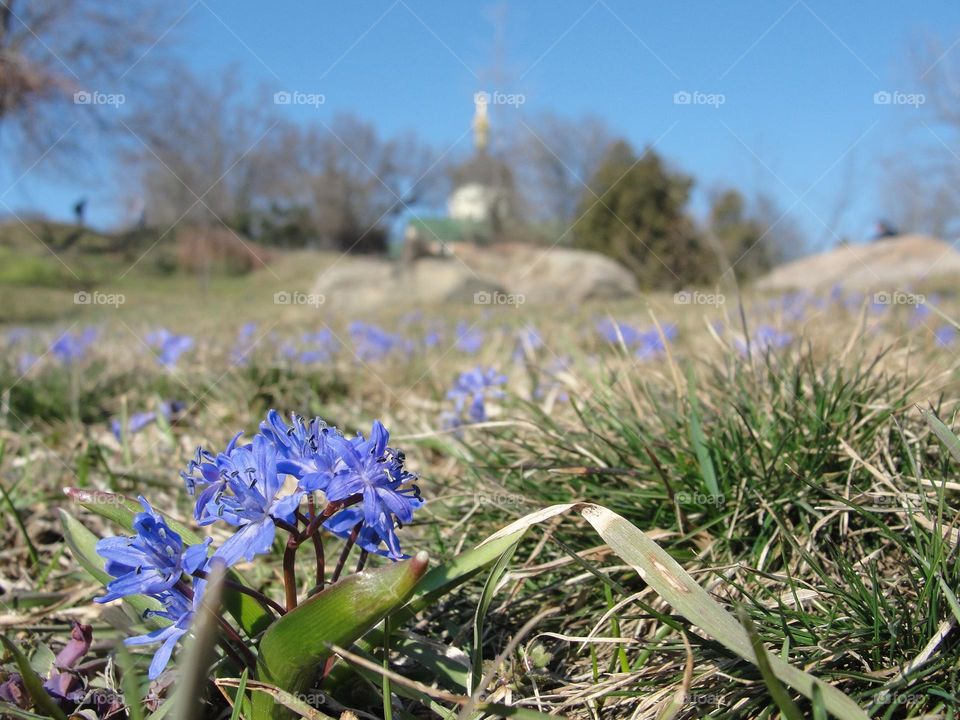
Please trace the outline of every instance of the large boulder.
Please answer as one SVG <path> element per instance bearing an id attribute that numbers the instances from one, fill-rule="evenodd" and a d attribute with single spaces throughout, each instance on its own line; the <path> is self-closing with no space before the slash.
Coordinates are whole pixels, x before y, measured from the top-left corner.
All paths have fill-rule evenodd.
<path id="1" fill-rule="evenodd" d="M 453 302 L 470 303 L 480 294 L 505 293 L 504 288 L 491 279 L 478 275 L 466 265 L 453 258 L 421 258 L 408 265 L 373 257 L 354 256 L 341 258 L 319 274 L 312 292 L 323 295 L 325 304 L 332 308 L 371 309 L 386 306 L 422 304 L 429 305 Z"/>
<path id="2" fill-rule="evenodd" d="M 589 251 L 557 247 L 544 247 L 527 244 L 504 243 L 485 247 L 467 244 L 456 244 L 451 247 L 452 254 L 479 275 L 492 278 L 510 294 L 523 296 L 526 302 L 549 304 L 563 303 L 579 303 L 590 300 L 610 300 L 628 297 L 638 292 L 637 279 L 616 261 L 606 256 Z"/>
<path id="3" fill-rule="evenodd" d="M 615 261 L 597 253 L 566 248 L 547 248 L 533 245 L 503 244 L 482 247 L 466 243 L 449 245 L 449 254 L 444 257 L 423 257 L 408 263 L 398 263 L 375 257 L 353 256 L 341 257 L 320 274 L 313 289 L 314 293 L 322 294 L 330 307 L 364 309 L 391 304 L 437 304 L 454 302 L 488 304 L 522 302 L 545 304 L 575 304 L 590 300 L 614 300 L 634 295 L 638 289 L 635 277 Z"/>
<path id="4" fill-rule="evenodd" d="M 904 235 L 881 240 L 865 245 L 848 245 L 779 266 L 757 282 L 757 288 L 766 291 L 814 290 L 840 286 L 854 290 L 901 290 L 944 278 L 960 278 L 960 253 L 950 244 L 936 238 L 920 235 Z"/>

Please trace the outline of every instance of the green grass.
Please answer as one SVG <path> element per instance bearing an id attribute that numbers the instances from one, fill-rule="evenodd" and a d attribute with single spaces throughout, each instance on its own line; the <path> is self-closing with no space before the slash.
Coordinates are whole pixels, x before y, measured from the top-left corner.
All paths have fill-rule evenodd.
<path id="1" fill-rule="evenodd" d="M 106 647 L 132 620 L 98 612 L 89 600 L 98 590 L 64 552 L 56 515 L 66 484 L 147 496 L 186 519 L 190 509 L 176 474 L 200 443 L 221 448 L 237 429 L 252 431 L 268 407 L 319 414 L 346 430 L 367 429 L 374 416 L 383 419 L 421 477 L 427 507 L 405 534 L 407 546 L 428 549 L 438 562 L 540 506 L 583 500 L 605 505 L 649 533 L 722 604 L 747 615 L 767 651 L 833 684 L 876 718 L 954 717 L 960 661 L 957 542 L 957 461 L 919 410 L 929 407 L 952 428 L 960 389 L 951 350 L 935 347 L 926 328 L 910 328 L 903 313 L 894 312 L 864 329 L 858 310 L 814 314 L 805 327 L 759 309 L 749 320 L 783 323 L 804 339 L 788 348 L 745 358 L 733 348 L 740 321 L 722 317 L 723 331 L 715 336 L 697 314 L 654 295 L 639 303 L 581 308 L 558 320 L 547 307 L 484 319 L 475 309 L 448 308 L 435 317 L 448 329 L 447 343 L 421 355 L 365 364 L 343 351 L 331 362 L 303 368 L 276 359 L 280 341 L 326 325 L 345 339 L 347 316 L 292 307 L 280 310 L 267 299 L 278 289 L 305 289 L 327 259 L 301 254 L 244 278 L 214 278 L 204 287 L 197 278 L 133 276 L 115 286 L 129 298 L 119 309 L 70 308 L 59 315 L 59 329 L 101 320 L 105 334 L 75 378 L 50 361 L 21 377 L 11 351 L 0 365 L 3 500 L 0 573 L 6 627 L 28 651 L 61 643 L 70 616 L 97 617 L 96 636 Z M 566 518 L 535 529 L 509 560 L 418 616 L 390 645 L 395 657 L 415 647 L 423 662 L 391 667 L 406 676 L 456 693 L 460 677 L 493 674 L 491 699 L 578 718 L 654 718 L 673 693 L 687 690 L 677 718 L 777 718 L 769 681 L 669 607 L 581 521 Z M 450 433 L 439 427 L 452 377 L 479 363 L 495 365 L 509 375 L 508 396 L 493 403 L 491 423 Z M 644 362 L 599 342 L 588 327 L 603 314 L 648 325 L 650 309 L 660 321 L 678 321 L 681 335 L 667 356 Z M 190 410 L 169 429 L 150 427 L 123 447 L 108 432 L 110 418 L 152 407 L 158 398 L 184 400 Z M 159 323 L 196 336 L 201 347 L 173 372 L 162 371 L 137 338 Z M 449 333 L 459 315 L 480 323 L 489 336 L 479 357 L 449 350 Z M 230 353 L 238 326 L 256 318 L 267 336 L 247 367 L 231 367 Z M 384 682 L 356 681 L 337 701 L 380 717 Z M 515 329 L 536 323 L 546 343 L 523 362 L 510 361 Z M 276 569 L 259 565 L 248 575 L 259 588 L 279 590 Z M 393 717 L 436 717 L 421 703 L 394 704 Z M 569 359 L 555 386 L 543 386 L 544 373 L 561 355 Z M 804 717 L 818 717 L 819 709 L 787 688 Z M 546 609 L 554 610 L 523 637 L 517 633 Z M 116 531 L 95 518 L 84 518 L 98 534 Z M 380 320 L 390 327 L 403 310 L 391 307 Z M 426 649 L 448 662 L 439 677 Z M 81 416 L 74 418 L 69 397 L 76 390 Z M 632 640 L 620 645 L 599 641 L 613 636 Z M 489 665 L 514 640 L 501 665 Z"/>

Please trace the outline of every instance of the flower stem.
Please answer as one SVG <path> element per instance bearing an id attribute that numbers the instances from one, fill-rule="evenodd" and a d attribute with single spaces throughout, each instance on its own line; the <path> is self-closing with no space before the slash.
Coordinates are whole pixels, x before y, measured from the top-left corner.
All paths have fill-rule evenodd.
<path id="1" fill-rule="evenodd" d="M 362 526 L 362 521 L 354 527 L 350 535 L 346 541 L 330 581 L 331 584 L 336 583 L 339 578 L 349 554 L 356 541 L 360 530 Z"/>
<path id="2" fill-rule="evenodd" d="M 223 618 L 219 616 L 218 621 L 221 627 L 233 643 L 229 642 L 226 638 L 222 639 L 221 644 L 231 656 L 243 666 L 247 666 L 251 670 L 256 669 L 256 658 L 233 627 Z M 239 647 L 240 654 L 236 653 Z"/>
<path id="3" fill-rule="evenodd" d="M 295 569 L 295 565 L 296 553 L 299 545 L 298 538 L 292 533 L 287 542 L 283 557 L 283 569 L 286 605 L 286 610 L 289 611 L 293 609 L 297 606 L 297 587 Z"/>
<path id="4" fill-rule="evenodd" d="M 243 584 L 227 578 L 224 582 L 225 586 L 247 595 L 255 599 L 267 610 L 275 612 L 280 615 L 285 614 L 285 609 L 281 605 L 262 593 Z M 193 573 L 193 576 L 204 580 L 207 576 L 206 571 L 198 570 Z"/>
<path id="5" fill-rule="evenodd" d="M 315 533 L 311 536 L 313 541 L 316 557 L 316 586 L 318 590 L 322 590 L 324 586 L 325 577 L 325 553 L 323 543 L 318 533 Z"/>

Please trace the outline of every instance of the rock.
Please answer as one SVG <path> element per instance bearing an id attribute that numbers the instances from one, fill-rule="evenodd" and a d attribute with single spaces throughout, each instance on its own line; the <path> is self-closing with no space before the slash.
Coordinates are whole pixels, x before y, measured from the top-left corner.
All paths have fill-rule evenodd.
<path id="1" fill-rule="evenodd" d="M 452 254 L 471 268 L 479 275 L 492 278 L 510 294 L 523 295 L 526 302 L 542 304 L 579 303 L 590 300 L 610 300 L 628 297 L 638 292 L 638 285 L 635 277 L 621 265 L 609 257 L 589 251 L 557 247 L 547 247 L 525 244 L 503 243 L 486 247 L 467 244 L 456 244 L 451 247 Z"/>
<path id="2" fill-rule="evenodd" d="M 342 258 L 320 273 L 312 292 L 324 295 L 325 304 L 333 308 L 370 309 L 385 305 L 445 304 L 449 302 L 472 303 L 476 293 L 504 293 L 504 288 L 489 279 L 476 274 L 468 267 L 454 258 L 420 258 L 406 268 L 393 261 L 371 257 L 354 256 Z"/>
<path id="3" fill-rule="evenodd" d="M 503 244 L 482 247 L 466 243 L 449 245 L 450 254 L 445 257 L 423 257 L 405 265 L 379 258 L 358 256 L 342 257 L 321 273 L 312 291 L 324 295 L 326 303 L 332 307 L 372 308 L 384 304 L 440 304 L 452 302 L 496 304 L 500 296 L 513 296 L 502 301 L 508 304 L 522 296 L 521 302 L 544 304 L 575 304 L 590 300 L 612 300 L 634 295 L 638 289 L 635 277 L 615 261 L 597 253 L 566 248 L 547 248 L 533 245 Z"/>
<path id="4" fill-rule="evenodd" d="M 947 277 L 960 279 L 960 253 L 950 244 L 932 237 L 919 235 L 904 235 L 881 240 L 865 245 L 849 245 L 781 265 L 756 282 L 756 288 L 765 291 L 817 290 L 839 286 L 853 290 L 902 290 Z"/>

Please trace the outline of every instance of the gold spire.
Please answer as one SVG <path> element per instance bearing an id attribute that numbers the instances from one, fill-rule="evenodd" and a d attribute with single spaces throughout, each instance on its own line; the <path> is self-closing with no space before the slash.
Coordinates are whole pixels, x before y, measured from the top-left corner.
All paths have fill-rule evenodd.
<path id="1" fill-rule="evenodd" d="M 488 145 L 489 125 L 488 113 L 489 95 L 486 91 L 481 91 L 474 94 L 475 112 L 473 123 L 474 139 L 475 148 L 478 153 L 483 153 L 486 149 Z"/>

